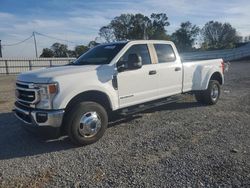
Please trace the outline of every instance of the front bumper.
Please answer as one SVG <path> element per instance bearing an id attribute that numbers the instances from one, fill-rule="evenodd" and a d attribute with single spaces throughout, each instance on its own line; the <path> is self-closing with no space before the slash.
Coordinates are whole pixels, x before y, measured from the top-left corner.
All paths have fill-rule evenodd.
<path id="1" fill-rule="evenodd" d="M 64 111 L 65 110 L 41 110 L 29 108 L 22 106 L 18 105 L 18 103 L 15 104 L 15 109 L 13 110 L 15 113 L 16 117 L 26 124 L 33 125 L 31 126 L 38 127 L 50 127 L 57 128 L 61 127 L 63 119 Z"/>

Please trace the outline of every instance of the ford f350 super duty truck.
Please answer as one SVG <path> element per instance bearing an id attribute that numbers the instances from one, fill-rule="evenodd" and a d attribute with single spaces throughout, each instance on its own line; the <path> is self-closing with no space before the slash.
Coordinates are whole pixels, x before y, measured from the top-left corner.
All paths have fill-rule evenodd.
<path id="1" fill-rule="evenodd" d="M 141 41 L 133 41 L 119 42 L 99 45 L 93 48 L 81 56 L 71 64 L 64 66 L 48 68 L 26 72 L 18 75 L 16 85 L 16 91 L 15 114 L 27 127 L 48 128 L 59 130 L 66 133 L 74 143 L 81 145 L 91 144 L 102 137 L 108 124 L 108 117 L 113 112 L 120 112 L 124 115 L 136 112 L 154 106 L 165 104 L 175 100 L 175 96 L 179 94 L 188 93 L 194 94 L 198 102 L 210 105 L 216 104 L 220 95 L 220 88 L 224 81 L 224 64 L 222 59 L 218 59 L 188 62 L 182 62 L 175 46 L 172 42 L 166 41 L 143 40 Z"/>

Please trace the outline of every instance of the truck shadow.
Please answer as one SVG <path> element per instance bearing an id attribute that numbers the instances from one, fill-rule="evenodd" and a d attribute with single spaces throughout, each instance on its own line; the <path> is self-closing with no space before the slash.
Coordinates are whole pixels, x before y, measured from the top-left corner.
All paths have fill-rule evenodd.
<path id="1" fill-rule="evenodd" d="M 63 150 L 69 149 L 74 147 L 68 139 L 61 139 L 49 140 L 45 139 L 47 135 L 40 136 L 34 135 L 26 131 L 22 126 L 20 122 L 16 118 L 13 113 L 1 113 L 0 116 L 0 160 L 4 159 L 8 159 L 22 157 L 31 156 L 39 154 L 48 153 Z"/>
<path id="2" fill-rule="evenodd" d="M 165 111 L 170 111 L 175 110 L 192 108 L 204 106 L 204 105 L 197 102 L 179 102 L 175 103 L 172 103 L 149 109 L 135 114 L 127 116 L 113 115 L 112 120 L 109 124 L 108 128 L 115 126 L 117 126 L 122 123 L 128 123 L 133 120 L 141 118 L 143 115 L 144 114 L 152 113 L 156 112 Z"/>
<path id="3" fill-rule="evenodd" d="M 31 156 L 59 151 L 71 149 L 77 147 L 73 145 L 67 137 L 56 139 L 48 140 L 45 135 L 39 136 L 35 134 L 31 134 L 22 128 L 20 122 L 15 118 L 13 113 L 1 113 L 0 116 L 0 160 Z M 112 122 L 109 123 L 109 127 L 117 126 L 122 123 L 129 123 L 129 122 L 142 117 L 144 113 L 152 113 L 157 111 L 174 110 L 196 107 L 202 106 L 195 102 L 185 102 L 183 103 L 175 103 L 166 105 L 148 110 L 131 116 L 125 117 L 117 116 L 113 118 Z"/>

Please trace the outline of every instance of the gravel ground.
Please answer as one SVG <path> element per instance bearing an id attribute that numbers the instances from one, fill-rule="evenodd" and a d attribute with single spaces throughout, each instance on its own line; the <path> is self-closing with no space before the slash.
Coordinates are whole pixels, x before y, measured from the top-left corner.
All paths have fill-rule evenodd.
<path id="1" fill-rule="evenodd" d="M 250 187 L 250 61 L 248 62 L 237 62 L 231 63 L 230 71 L 226 74 L 226 83 L 223 88 L 221 98 L 216 106 L 203 106 L 197 103 L 192 96 L 185 96 L 185 101 L 157 108 L 111 123 L 104 136 L 99 142 L 88 146 L 76 148 L 70 143 L 68 139 L 46 140 L 28 133 L 20 127 L 20 123 L 11 112 L 14 96 L 13 88 L 15 76 L 0 76 L 0 187 L 91 187 L 95 186 L 100 187 L 230 187 Z"/>

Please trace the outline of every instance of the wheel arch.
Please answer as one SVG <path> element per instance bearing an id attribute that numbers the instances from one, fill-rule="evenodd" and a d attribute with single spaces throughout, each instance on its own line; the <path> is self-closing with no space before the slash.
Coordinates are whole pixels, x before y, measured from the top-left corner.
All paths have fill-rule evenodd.
<path id="1" fill-rule="evenodd" d="M 68 116 L 70 113 L 70 111 L 74 105 L 84 101 L 88 101 L 95 102 L 103 106 L 109 115 L 109 112 L 112 112 L 112 104 L 107 94 L 101 91 L 95 90 L 88 90 L 90 91 L 85 91 L 74 96 L 67 104 L 65 109 L 65 113 L 63 118 L 63 122 L 61 128 L 61 133 L 64 135 L 66 133 L 66 129 L 68 122 L 67 123 Z"/>
<path id="2" fill-rule="evenodd" d="M 210 78 L 210 80 L 217 80 L 220 84 L 221 86 L 223 84 L 223 80 L 222 76 L 220 72 L 216 72 L 212 74 Z"/>
<path id="3" fill-rule="evenodd" d="M 65 111 L 66 111 L 71 108 L 74 104 L 84 101 L 90 101 L 99 103 L 101 105 L 108 111 L 112 110 L 112 104 L 110 99 L 108 95 L 105 93 L 101 91 L 95 90 L 88 90 L 90 91 L 85 91 L 81 93 L 78 94 L 71 99 L 66 106 Z"/>
<path id="4" fill-rule="evenodd" d="M 212 73 L 208 80 L 206 86 L 206 90 L 208 87 L 209 83 L 211 80 L 215 80 L 219 82 L 220 85 L 223 85 L 224 81 L 223 77 L 220 72 L 217 71 L 217 72 Z"/>

